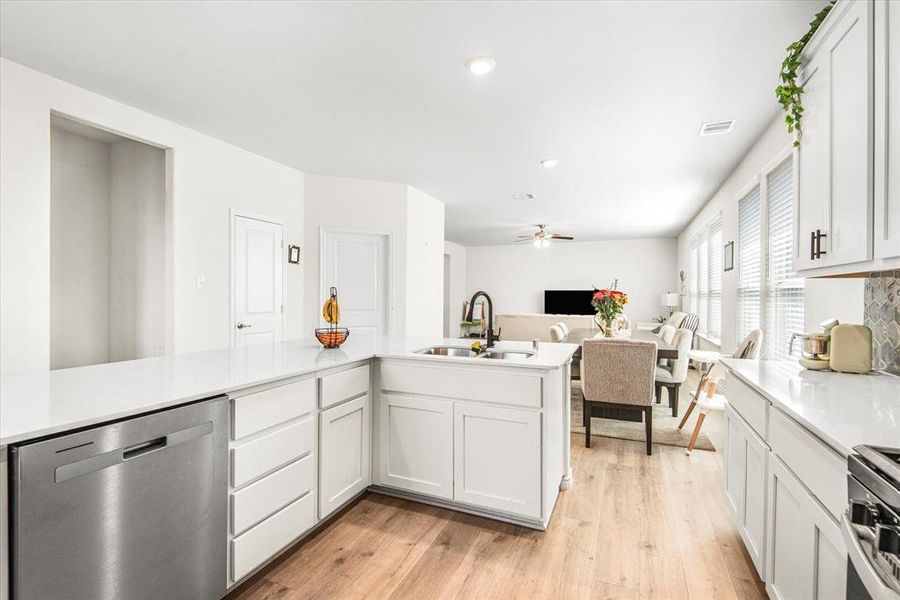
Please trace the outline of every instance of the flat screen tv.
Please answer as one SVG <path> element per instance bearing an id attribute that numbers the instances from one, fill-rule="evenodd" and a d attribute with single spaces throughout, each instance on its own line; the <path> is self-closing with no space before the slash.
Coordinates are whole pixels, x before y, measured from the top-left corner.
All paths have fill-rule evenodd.
<path id="1" fill-rule="evenodd" d="M 545 290 L 544 295 L 544 314 L 578 314 L 589 315 L 595 312 L 591 304 L 593 290 Z"/>

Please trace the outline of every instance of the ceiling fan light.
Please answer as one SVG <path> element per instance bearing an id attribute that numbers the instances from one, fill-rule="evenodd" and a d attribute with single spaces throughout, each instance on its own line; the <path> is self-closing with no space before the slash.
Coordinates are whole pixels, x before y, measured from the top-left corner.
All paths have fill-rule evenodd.
<path id="1" fill-rule="evenodd" d="M 535 238 L 533 242 L 534 247 L 537 248 L 541 248 L 542 246 L 542 240 L 539 238 Z"/>

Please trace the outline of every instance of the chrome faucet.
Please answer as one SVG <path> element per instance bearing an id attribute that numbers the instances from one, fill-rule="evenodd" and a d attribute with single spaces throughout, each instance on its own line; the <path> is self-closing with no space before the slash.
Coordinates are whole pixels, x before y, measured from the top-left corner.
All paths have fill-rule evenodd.
<path id="1" fill-rule="evenodd" d="M 488 306 L 487 326 L 486 335 L 486 343 L 485 348 L 489 348 L 493 346 L 496 340 L 493 330 L 493 310 L 492 301 L 489 295 L 484 291 L 478 290 L 472 297 L 470 301 L 468 312 L 465 321 L 472 322 L 474 318 L 475 301 L 479 296 L 483 296 L 487 302 Z"/>

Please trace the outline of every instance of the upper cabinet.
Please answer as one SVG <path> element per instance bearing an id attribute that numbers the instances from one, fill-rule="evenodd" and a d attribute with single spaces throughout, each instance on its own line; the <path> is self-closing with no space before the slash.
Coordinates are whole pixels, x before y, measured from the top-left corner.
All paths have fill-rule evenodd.
<path id="1" fill-rule="evenodd" d="M 879 0 L 875 5 L 875 162 L 874 166 L 875 188 L 874 252 L 875 258 L 900 257 L 900 4 L 886 0 Z"/>
<path id="2" fill-rule="evenodd" d="M 804 89 L 803 135 L 797 161 L 797 248 L 794 266 L 806 276 L 829 275 L 893 268 L 900 262 L 900 218 L 897 180 L 900 176 L 896 155 L 889 158 L 890 146 L 897 147 L 897 124 L 891 131 L 886 128 L 891 107 L 897 105 L 900 94 L 887 88 L 897 70 L 897 45 L 897 8 L 881 0 L 876 4 L 869 0 L 846 0 L 837 3 L 804 52 L 802 78 Z"/>

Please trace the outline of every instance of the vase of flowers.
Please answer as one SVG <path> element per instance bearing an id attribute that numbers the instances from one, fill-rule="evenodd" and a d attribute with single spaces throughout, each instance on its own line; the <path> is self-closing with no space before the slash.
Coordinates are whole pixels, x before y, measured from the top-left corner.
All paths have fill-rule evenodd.
<path id="1" fill-rule="evenodd" d="M 596 312 L 597 318 L 605 324 L 604 331 L 605 337 L 613 337 L 616 318 L 623 312 L 624 305 L 628 303 L 628 298 L 627 294 L 616 289 L 617 285 L 617 279 L 609 289 L 597 289 L 593 295 L 591 303 Z"/>

